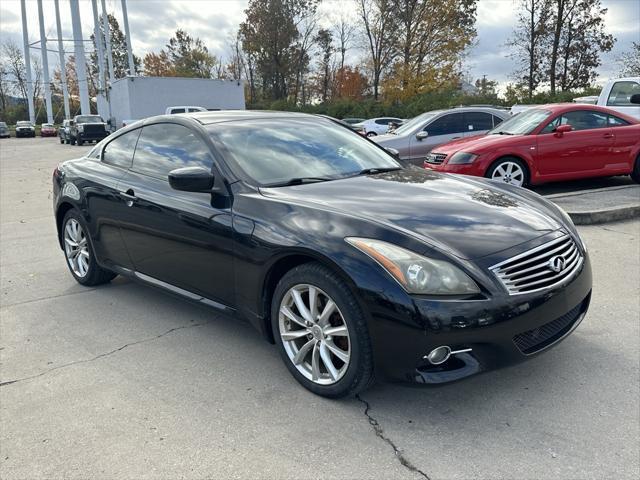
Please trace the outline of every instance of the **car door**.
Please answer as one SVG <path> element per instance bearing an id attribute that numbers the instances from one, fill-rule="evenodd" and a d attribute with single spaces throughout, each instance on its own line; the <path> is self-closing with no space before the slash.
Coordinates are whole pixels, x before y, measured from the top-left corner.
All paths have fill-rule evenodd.
<path id="1" fill-rule="evenodd" d="M 608 114 L 593 110 L 575 110 L 560 115 L 547 124 L 537 137 L 537 165 L 541 176 L 545 176 L 551 179 L 567 179 L 585 177 L 601 174 L 611 154 L 613 143 L 613 135 L 612 130 L 608 125 Z M 562 134 L 555 133 L 555 128 L 561 125 L 571 125 L 573 130 Z"/>
<path id="2" fill-rule="evenodd" d="M 640 137 L 640 126 L 632 124 L 621 118 L 612 114 L 608 114 L 608 124 L 613 135 L 613 146 L 610 157 L 608 156 L 604 167 L 607 172 L 613 174 L 627 174 L 631 172 L 634 167 L 636 146 Z"/>
<path id="3" fill-rule="evenodd" d="M 134 155 L 132 167 L 119 184 L 121 194 L 129 204 L 128 213 L 122 220 L 122 234 L 136 271 L 147 280 L 163 282 L 227 305 L 233 305 L 232 270 L 232 230 L 230 206 L 220 200 L 218 194 L 202 192 L 186 192 L 173 190 L 168 183 L 168 173 L 176 168 L 197 166 L 216 171 L 211 150 L 199 132 L 175 123 L 157 123 L 143 126 Z"/>
<path id="4" fill-rule="evenodd" d="M 118 185 L 131 165 L 134 151 L 141 129 L 136 129 L 118 136 L 104 145 L 99 144 L 87 156 L 93 160 L 86 162 L 83 171 L 84 184 L 82 188 L 85 194 L 87 205 L 89 227 L 92 232 L 93 245 L 97 255 L 103 263 L 128 268 L 133 267 L 119 228 L 121 216 L 128 214 L 125 200 L 119 194 Z"/>
<path id="5" fill-rule="evenodd" d="M 421 163 L 432 149 L 440 145 L 456 139 L 463 138 L 468 127 L 465 123 L 464 114 L 460 112 L 444 114 L 428 122 L 422 130 L 428 133 L 427 137 L 421 140 L 414 134 L 410 139 L 410 155 L 411 163 Z"/>

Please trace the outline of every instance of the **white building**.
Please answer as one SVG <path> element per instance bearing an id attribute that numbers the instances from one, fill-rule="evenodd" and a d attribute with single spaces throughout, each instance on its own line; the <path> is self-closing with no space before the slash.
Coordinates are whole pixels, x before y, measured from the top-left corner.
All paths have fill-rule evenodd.
<path id="1" fill-rule="evenodd" d="M 98 112 L 105 119 L 111 118 L 113 125 L 118 128 L 122 126 L 123 121 L 137 120 L 152 116 L 163 114 L 168 107 L 178 105 L 199 106 L 211 110 L 245 109 L 244 84 L 242 80 L 226 80 L 174 77 L 126 77 L 115 81 L 111 86 L 111 115 L 107 103 L 101 96 L 98 100 Z"/>

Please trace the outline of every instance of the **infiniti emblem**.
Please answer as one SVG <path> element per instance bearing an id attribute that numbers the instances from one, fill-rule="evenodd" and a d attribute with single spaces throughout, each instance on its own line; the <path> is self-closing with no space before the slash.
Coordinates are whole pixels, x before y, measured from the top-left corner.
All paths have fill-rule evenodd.
<path id="1" fill-rule="evenodd" d="M 548 265 L 549 269 L 557 273 L 562 271 L 565 267 L 565 263 L 566 261 L 564 257 L 559 255 L 556 255 L 549 260 Z"/>

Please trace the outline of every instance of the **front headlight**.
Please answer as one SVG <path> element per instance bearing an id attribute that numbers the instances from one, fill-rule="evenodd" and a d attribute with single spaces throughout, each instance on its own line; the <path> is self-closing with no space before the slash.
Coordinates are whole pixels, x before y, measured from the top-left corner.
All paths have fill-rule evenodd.
<path id="1" fill-rule="evenodd" d="M 470 164 L 474 162 L 478 157 L 478 155 L 466 152 L 459 151 L 452 156 L 447 163 L 450 164 Z"/>
<path id="2" fill-rule="evenodd" d="M 77 125 L 77 128 L 78 132 L 83 132 L 84 127 L 82 126 L 84 125 Z"/>
<path id="3" fill-rule="evenodd" d="M 457 267 L 449 262 L 425 257 L 406 249 L 380 240 L 352 237 L 346 237 L 346 241 L 369 256 L 381 265 L 394 279 L 398 281 L 408 293 L 417 294 L 446 295 L 474 294 L 481 292 L 474 281 Z"/>

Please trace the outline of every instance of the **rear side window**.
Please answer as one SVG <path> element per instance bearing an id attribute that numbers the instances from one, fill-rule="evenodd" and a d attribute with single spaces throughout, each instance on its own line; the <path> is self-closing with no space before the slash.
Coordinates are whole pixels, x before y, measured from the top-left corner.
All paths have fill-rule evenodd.
<path id="1" fill-rule="evenodd" d="M 609 126 L 615 127 L 620 126 L 624 126 L 629 125 L 629 122 L 613 115 L 609 115 L 608 118 L 608 122 Z"/>
<path id="2" fill-rule="evenodd" d="M 467 131 L 480 131 L 491 130 L 493 127 L 492 115 L 488 113 L 482 112 L 465 112 L 465 121 L 467 125 Z"/>
<path id="3" fill-rule="evenodd" d="M 492 114 L 493 125 L 494 127 L 498 125 L 503 122 L 503 119 L 497 116 L 493 115 Z"/>
<path id="4" fill-rule="evenodd" d="M 102 161 L 108 164 L 127 169 L 131 167 L 134 151 L 136 147 L 136 143 L 140 134 L 141 129 L 137 129 L 126 133 L 118 137 L 106 144 L 103 152 Z M 99 155 L 99 149 L 97 149 Z"/>
<path id="5" fill-rule="evenodd" d="M 388 125 L 390 121 L 390 119 L 386 119 L 386 118 L 384 119 L 379 119 L 375 120 L 375 123 L 381 125 Z"/>
<path id="6" fill-rule="evenodd" d="M 430 136 L 447 135 L 466 132 L 467 127 L 465 125 L 463 112 L 445 115 L 435 120 L 423 129 L 428 132 Z"/>
<path id="7" fill-rule="evenodd" d="M 210 171 L 213 163 L 208 146 L 192 131 L 182 125 L 167 123 L 144 126 L 138 141 L 133 162 L 133 170 L 139 173 L 166 180 L 169 172 L 175 169 L 185 167 L 202 167 Z"/>
<path id="8" fill-rule="evenodd" d="M 631 96 L 635 94 L 640 94 L 640 83 L 633 81 L 621 81 L 615 83 L 612 88 L 607 101 L 607 106 L 635 106 L 637 105 L 630 102 Z"/>

